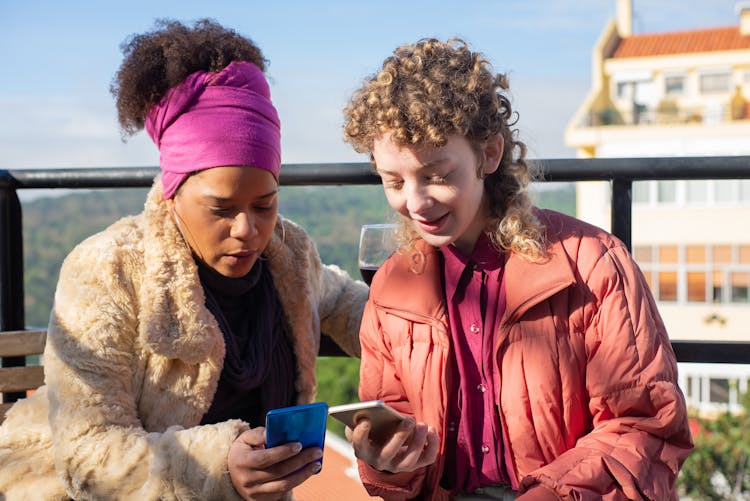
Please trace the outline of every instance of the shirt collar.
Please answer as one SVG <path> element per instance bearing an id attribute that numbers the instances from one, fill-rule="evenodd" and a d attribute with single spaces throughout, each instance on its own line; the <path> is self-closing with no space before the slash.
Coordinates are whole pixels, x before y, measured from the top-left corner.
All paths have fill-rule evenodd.
<path id="1" fill-rule="evenodd" d="M 502 267 L 504 260 L 504 253 L 496 248 L 486 233 L 482 232 L 475 245 L 470 255 L 466 255 L 453 245 L 442 246 L 441 250 L 445 256 L 446 270 L 455 270 L 460 274 L 467 265 L 475 265 L 474 269 L 478 270 L 489 271 Z"/>
<path id="2" fill-rule="evenodd" d="M 478 271 L 488 271 L 496 270 L 502 267 L 504 263 L 504 253 L 498 250 L 492 243 L 488 236 L 483 232 L 478 239 L 472 252 L 469 256 L 462 253 L 459 249 L 452 245 L 442 246 L 440 249 L 444 257 L 445 290 L 447 298 L 453 298 L 460 286 L 461 279 L 467 271 L 467 268 Z"/>

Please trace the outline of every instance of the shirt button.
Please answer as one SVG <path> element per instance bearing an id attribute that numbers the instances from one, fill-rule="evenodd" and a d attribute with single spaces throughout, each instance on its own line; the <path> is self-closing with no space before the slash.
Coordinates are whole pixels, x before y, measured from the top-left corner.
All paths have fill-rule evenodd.
<path id="1" fill-rule="evenodd" d="M 478 495 L 483 495 L 484 493 L 484 489 L 482 488 L 476 488 L 474 491 L 475 494 Z"/>
<path id="2" fill-rule="evenodd" d="M 490 451 L 489 445 L 483 444 L 482 443 L 481 450 L 483 454 L 488 454 Z"/>
<path id="3" fill-rule="evenodd" d="M 479 392 L 483 393 L 486 392 L 487 389 L 485 385 L 480 383 L 481 384 L 478 384 L 476 388 Z"/>
<path id="4" fill-rule="evenodd" d="M 480 330 L 480 328 L 474 323 L 473 322 L 470 326 L 470 331 L 473 333 L 478 333 Z"/>
<path id="5" fill-rule="evenodd" d="M 448 425 L 448 431 L 451 432 L 455 432 L 457 428 L 456 425 L 457 424 L 453 421 L 451 421 Z"/>

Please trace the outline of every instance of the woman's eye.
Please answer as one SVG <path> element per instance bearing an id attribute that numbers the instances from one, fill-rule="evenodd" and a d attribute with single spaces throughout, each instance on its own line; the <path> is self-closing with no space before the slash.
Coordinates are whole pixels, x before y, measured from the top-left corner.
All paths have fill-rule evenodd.
<path id="1" fill-rule="evenodd" d="M 232 209 L 226 208 L 212 207 L 211 209 L 210 207 L 210 212 L 214 215 L 222 217 L 230 217 L 232 214 Z"/>
<path id="2" fill-rule="evenodd" d="M 446 181 L 446 177 L 444 176 L 434 176 L 430 177 L 430 182 L 434 184 L 444 184 Z"/>
<path id="3" fill-rule="evenodd" d="M 384 181 L 383 183 L 385 188 L 388 189 L 399 189 L 403 186 L 403 182 L 401 181 Z"/>

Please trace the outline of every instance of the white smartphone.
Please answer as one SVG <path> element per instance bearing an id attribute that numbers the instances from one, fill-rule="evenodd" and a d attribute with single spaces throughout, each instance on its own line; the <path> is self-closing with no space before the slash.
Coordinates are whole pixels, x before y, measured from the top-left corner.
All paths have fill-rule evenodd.
<path id="1" fill-rule="evenodd" d="M 378 443 L 382 443 L 389 438 L 404 418 L 405 417 L 382 401 L 375 400 L 370 401 L 347 404 L 329 407 L 328 412 L 330 416 L 338 420 L 353 429 L 362 418 L 370 419 L 371 427 L 369 438 Z"/>

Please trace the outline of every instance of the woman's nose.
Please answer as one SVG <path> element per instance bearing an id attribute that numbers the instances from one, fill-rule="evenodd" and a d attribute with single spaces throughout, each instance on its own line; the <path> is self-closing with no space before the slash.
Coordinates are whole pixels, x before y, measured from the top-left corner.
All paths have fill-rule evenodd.
<path id="1" fill-rule="evenodd" d="M 245 240 L 256 234 L 255 222 L 252 216 L 247 211 L 242 211 L 237 214 L 232 222 L 230 232 L 230 236 L 241 240 Z"/>
<path id="2" fill-rule="evenodd" d="M 434 201 L 425 187 L 419 186 L 415 186 L 407 190 L 406 197 L 406 207 L 410 214 L 419 214 L 430 208 L 434 205 Z"/>

